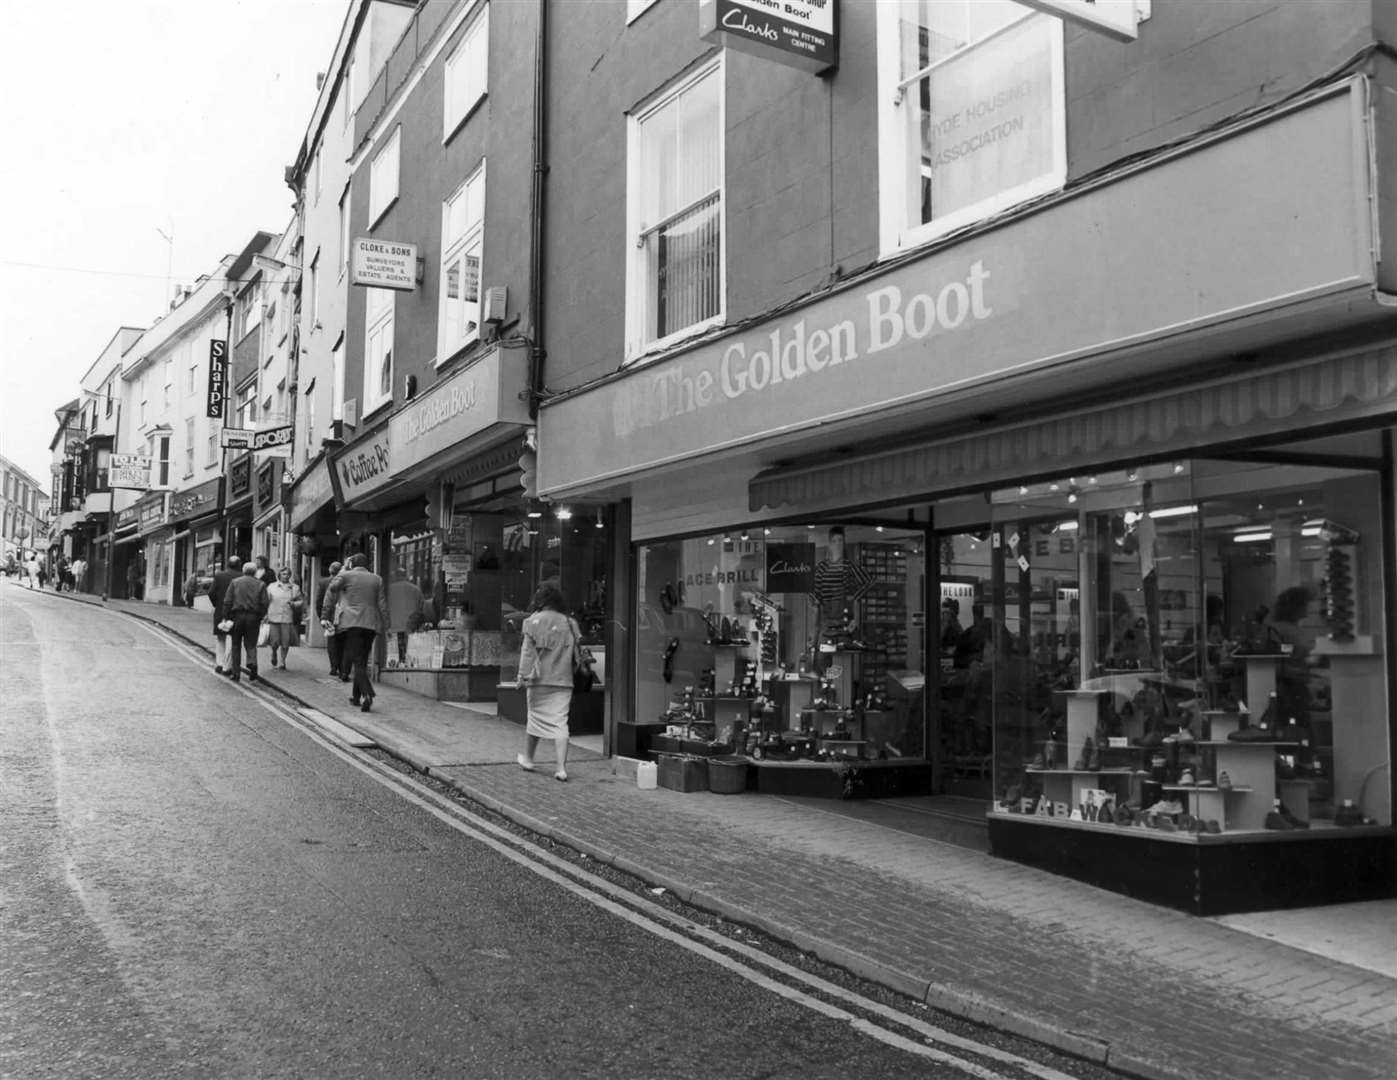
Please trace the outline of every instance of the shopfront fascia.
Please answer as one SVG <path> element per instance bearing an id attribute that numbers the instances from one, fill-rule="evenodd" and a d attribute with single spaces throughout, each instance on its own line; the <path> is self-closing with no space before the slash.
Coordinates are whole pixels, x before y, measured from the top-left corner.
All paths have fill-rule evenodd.
<path id="1" fill-rule="evenodd" d="M 219 555 L 222 542 L 221 528 L 224 478 L 216 477 L 193 487 L 171 493 L 168 510 L 168 517 L 177 549 L 172 574 L 180 582 L 191 574 L 210 578 L 212 561 Z"/>
<path id="2" fill-rule="evenodd" d="M 253 486 L 254 454 L 250 451 L 238 455 L 231 460 L 228 470 L 224 515 L 223 532 L 227 553 L 246 558 L 252 556 Z"/>
<path id="3" fill-rule="evenodd" d="M 327 453 L 311 464 L 285 493 L 288 530 L 304 537 L 315 537 L 318 544 L 332 541 L 336 526 L 333 486 L 331 476 L 330 458 Z"/>
<path id="4" fill-rule="evenodd" d="M 1218 368 L 1219 359 L 1258 354 L 1292 338 L 1382 323 L 1395 315 L 1377 296 L 1375 225 L 1370 210 L 1377 188 L 1367 133 L 1369 83 L 1361 76 L 1327 88 L 1255 122 L 1208 137 L 1106 182 L 1073 191 L 910 259 L 891 264 L 774 319 L 694 346 L 542 406 L 539 421 L 539 490 L 550 499 L 604 491 L 637 496 L 636 529 L 649 528 L 639 507 L 649 477 L 657 492 L 673 486 L 666 473 L 700 462 L 722 464 L 743 482 L 775 463 L 818 459 L 837 449 L 1011 422 L 1048 406 Z M 756 519 L 730 492 L 720 512 Z"/>

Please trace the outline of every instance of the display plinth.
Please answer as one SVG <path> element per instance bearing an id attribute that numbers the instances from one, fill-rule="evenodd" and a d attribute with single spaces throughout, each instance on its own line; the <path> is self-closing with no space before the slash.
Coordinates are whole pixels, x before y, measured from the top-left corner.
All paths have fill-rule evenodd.
<path id="1" fill-rule="evenodd" d="M 604 692 L 599 687 L 585 693 L 573 693 L 569 709 L 569 734 L 574 735 L 602 733 L 604 717 Z M 521 724 L 527 722 L 527 703 L 525 687 L 495 683 L 495 695 L 499 717 Z"/>
<path id="2" fill-rule="evenodd" d="M 1397 894 L 1397 829 L 1379 826 L 1315 829 L 1300 834 L 1290 831 L 1195 837 L 1185 833 L 1166 833 L 993 812 L 988 815 L 990 854 L 1036 867 L 1118 893 L 1203 916 L 1389 898 Z"/>
<path id="3" fill-rule="evenodd" d="M 925 759 L 834 762 L 798 761 L 751 761 L 749 770 L 755 773 L 755 789 L 761 793 L 820 798 L 853 799 L 926 795 L 931 793 L 931 766 Z"/>

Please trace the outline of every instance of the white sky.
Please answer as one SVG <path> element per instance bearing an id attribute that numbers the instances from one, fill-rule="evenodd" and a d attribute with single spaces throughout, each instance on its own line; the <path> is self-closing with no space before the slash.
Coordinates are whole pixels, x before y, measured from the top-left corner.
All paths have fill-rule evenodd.
<path id="1" fill-rule="evenodd" d="M 167 271 L 173 253 L 172 284 L 191 284 L 258 231 L 283 232 L 292 215 L 292 193 L 283 180 L 283 167 L 293 163 L 316 99 L 315 75 L 328 67 L 349 0 L 0 0 L 0 204 L 6 211 L 0 230 L 0 452 L 48 488 L 55 409 L 78 396 L 78 382 L 121 325 L 148 326 L 168 304 Z"/>

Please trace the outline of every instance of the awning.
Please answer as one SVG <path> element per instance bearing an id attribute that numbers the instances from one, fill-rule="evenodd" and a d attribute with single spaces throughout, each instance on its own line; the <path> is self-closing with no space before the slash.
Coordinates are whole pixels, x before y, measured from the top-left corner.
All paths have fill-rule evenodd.
<path id="1" fill-rule="evenodd" d="M 1353 425 L 1397 410 L 1397 347 L 1389 345 L 1301 362 L 1239 378 L 1221 380 L 1078 411 L 1033 423 L 885 451 L 858 453 L 839 461 L 798 464 L 760 472 L 749 484 L 750 510 L 793 508 L 815 510 L 884 505 L 1003 485 L 1051 474 L 1065 474 L 1105 464 L 1189 454 L 1239 442 L 1292 436 L 1308 427 Z"/>

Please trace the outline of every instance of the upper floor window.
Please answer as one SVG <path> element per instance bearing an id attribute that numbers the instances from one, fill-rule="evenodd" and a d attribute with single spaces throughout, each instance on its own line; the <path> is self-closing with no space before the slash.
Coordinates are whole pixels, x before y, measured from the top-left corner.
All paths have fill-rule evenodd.
<path id="1" fill-rule="evenodd" d="M 239 341 L 254 329 L 260 320 L 260 306 L 257 287 L 253 286 L 245 289 L 238 299 L 235 320 L 236 341 Z"/>
<path id="2" fill-rule="evenodd" d="M 721 320 L 723 311 L 723 194 L 724 68 L 720 59 L 680 83 L 632 118 L 629 136 L 627 202 L 630 259 L 627 271 L 627 354 L 629 358 Z"/>
<path id="3" fill-rule="evenodd" d="M 341 279 L 347 271 L 350 247 L 349 224 L 350 185 L 346 184 L 338 204 L 339 236 L 340 249 L 338 274 Z"/>
<path id="4" fill-rule="evenodd" d="M 444 95 L 443 140 L 447 140 L 486 93 L 488 85 L 489 4 L 483 7 L 445 64 L 444 71 Z"/>
<path id="5" fill-rule="evenodd" d="M 162 487 L 169 487 L 171 438 L 167 434 L 152 440 L 152 447 L 155 469 L 155 486 Z"/>
<path id="6" fill-rule="evenodd" d="M 481 264 L 484 214 L 485 167 L 484 163 L 443 206 L 442 259 L 440 282 L 440 306 L 438 360 L 445 360 L 465 345 L 479 338 Z"/>
<path id="7" fill-rule="evenodd" d="M 364 416 L 392 398 L 395 293 L 392 289 L 367 288 L 364 376 Z"/>
<path id="8" fill-rule="evenodd" d="M 896 0 L 878 5 L 879 155 L 880 240 L 884 254 L 913 246 L 1062 186 L 1066 176 L 1065 119 L 1062 24 L 1057 18 L 1036 13 L 1013 0 Z"/>
<path id="9" fill-rule="evenodd" d="M 319 251 L 317 251 L 310 264 L 309 281 L 309 306 L 311 330 L 319 329 L 320 324 L 319 300 L 320 296 Z"/>
<path id="10" fill-rule="evenodd" d="M 369 217 L 370 227 L 377 223 L 383 214 L 396 199 L 399 191 L 399 165 L 401 128 L 398 126 L 373 158 L 370 171 L 370 193 Z"/>
<path id="11" fill-rule="evenodd" d="M 254 381 L 244 388 L 237 396 L 236 416 L 237 420 L 237 427 L 244 430 L 251 429 L 258 419 L 257 385 Z"/>
<path id="12" fill-rule="evenodd" d="M 184 474 L 187 477 L 193 475 L 195 466 L 195 419 L 188 416 L 185 420 Z"/>

